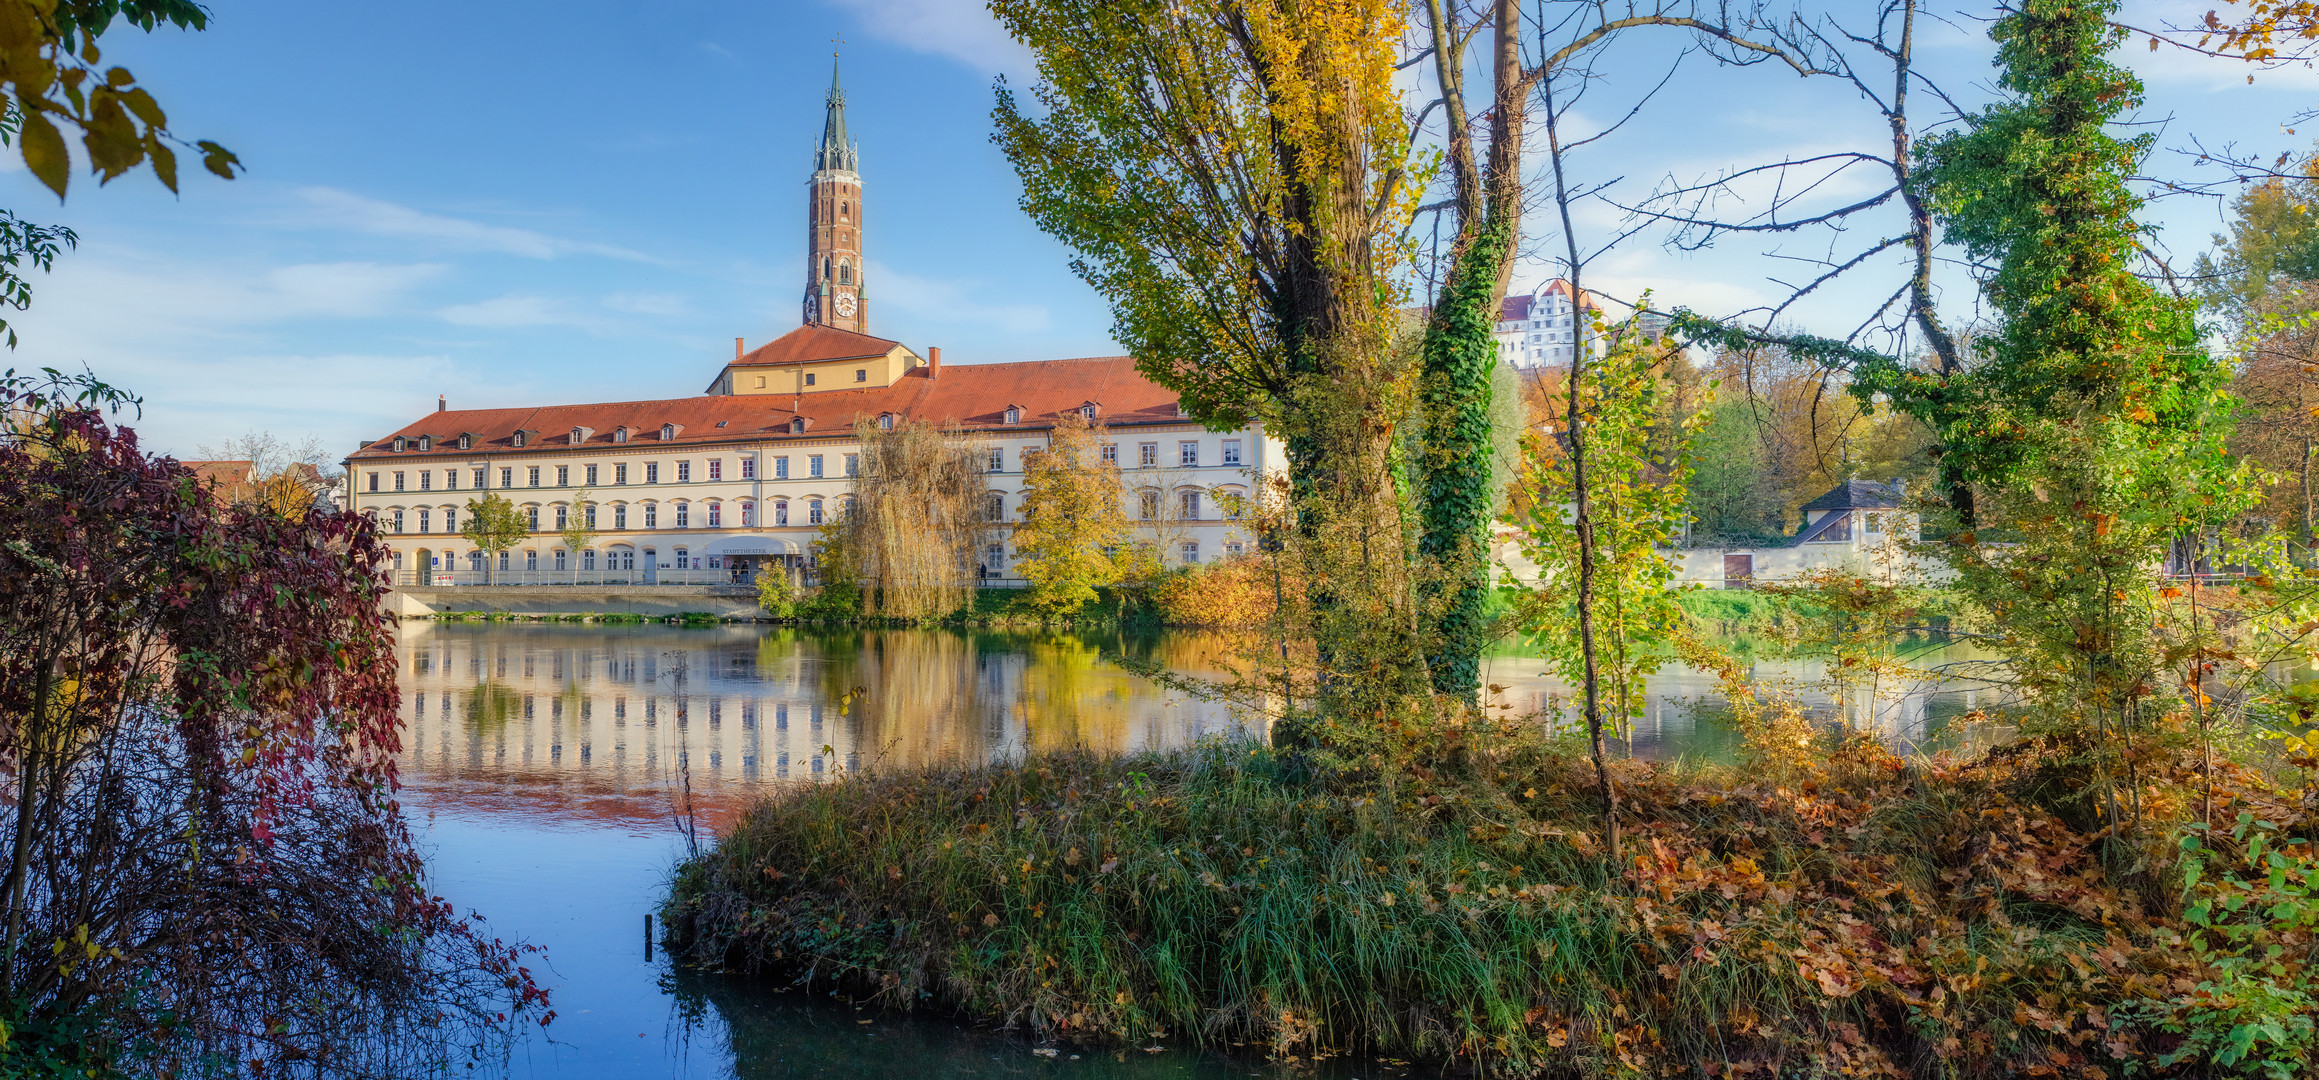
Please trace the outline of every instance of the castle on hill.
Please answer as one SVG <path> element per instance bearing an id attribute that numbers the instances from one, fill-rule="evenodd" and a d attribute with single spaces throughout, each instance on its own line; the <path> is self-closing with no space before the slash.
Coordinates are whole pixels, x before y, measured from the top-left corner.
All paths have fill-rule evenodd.
<path id="1" fill-rule="evenodd" d="M 1103 456 L 1121 467 L 1123 503 L 1140 536 L 1170 564 L 1198 564 L 1236 555 L 1254 541 L 1228 513 L 1281 458 L 1279 445 L 1258 426 L 1212 432 L 1182 414 L 1176 394 L 1142 376 L 1127 356 L 945 366 L 939 348 L 918 349 L 871 333 L 859 146 L 847 131 L 842 87 L 834 74 L 808 185 L 802 325 L 751 350 L 743 339 L 700 394 L 643 401 L 450 409 L 447 403 L 347 457 L 348 506 L 380 521 L 402 586 L 581 583 L 653 584 L 749 582 L 766 566 L 811 567 L 819 528 L 848 506 L 859 459 L 856 423 L 932 422 L 965 431 L 987 454 L 989 535 L 977 563 L 983 577 L 1013 579 L 1009 533 L 1020 515 L 1023 456 L 1043 448 L 1056 422 L 1073 412 L 1106 428 Z M 530 525 L 531 535 L 486 568 L 486 555 L 458 535 L 466 501 L 487 491 L 508 498 Z M 574 522 L 594 530 L 580 551 L 567 550 L 559 533 Z"/>

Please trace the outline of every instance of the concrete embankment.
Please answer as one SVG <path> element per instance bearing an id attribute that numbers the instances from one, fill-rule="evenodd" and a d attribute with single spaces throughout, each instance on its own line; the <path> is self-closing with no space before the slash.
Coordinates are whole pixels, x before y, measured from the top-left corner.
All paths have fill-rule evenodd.
<path id="1" fill-rule="evenodd" d="M 722 618 L 747 618 L 760 614 L 755 587 L 742 585 L 579 586 L 399 587 L 388 592 L 388 609 L 401 618 L 467 612 L 503 613 L 513 615 L 632 614 L 647 616 L 668 616 L 700 611 Z"/>

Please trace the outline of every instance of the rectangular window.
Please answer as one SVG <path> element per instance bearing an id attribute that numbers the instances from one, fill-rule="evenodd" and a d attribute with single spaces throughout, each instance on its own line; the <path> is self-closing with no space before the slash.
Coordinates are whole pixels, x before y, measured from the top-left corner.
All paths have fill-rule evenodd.
<path id="1" fill-rule="evenodd" d="M 555 527 L 559 532 L 568 528 L 568 507 L 560 505 L 555 508 Z"/>
<path id="2" fill-rule="evenodd" d="M 790 476 L 788 455 L 774 458 L 774 478 L 779 479 L 786 479 Z"/>
<path id="3" fill-rule="evenodd" d="M 1242 465 L 1242 442 L 1238 439 L 1225 439 L 1222 444 L 1222 464 L 1229 466 Z"/>
<path id="4" fill-rule="evenodd" d="M 446 507 L 443 517 L 443 524 L 445 533 L 458 533 L 456 514 L 456 509 Z"/>
<path id="5" fill-rule="evenodd" d="M 1181 493 L 1180 504 L 1182 520 L 1201 520 L 1201 493 L 1196 490 L 1188 490 Z"/>
<path id="6" fill-rule="evenodd" d="M 823 523 L 823 504 L 820 499 L 808 500 L 808 524 L 817 526 Z"/>
<path id="7" fill-rule="evenodd" d="M 774 503 L 774 525 L 779 526 L 787 526 L 789 522 L 788 503 L 783 501 Z"/>
<path id="8" fill-rule="evenodd" d="M 994 571 L 1003 569 L 1005 565 L 1004 544 L 989 544 L 985 550 L 985 564 Z"/>
<path id="9" fill-rule="evenodd" d="M 806 373 L 804 376 L 804 385 L 811 386 L 816 384 L 816 375 L 813 373 Z"/>
<path id="10" fill-rule="evenodd" d="M 431 470 L 423 470 L 418 473 L 419 481 L 419 490 L 424 491 L 431 490 Z"/>
<path id="11" fill-rule="evenodd" d="M 1227 541 L 1225 545 L 1225 552 L 1228 557 L 1240 557 L 1244 552 L 1244 544 L 1240 541 Z"/>
<path id="12" fill-rule="evenodd" d="M 684 529 L 689 527 L 689 504 L 679 502 L 675 507 L 674 527 L 678 529 Z"/>
<path id="13" fill-rule="evenodd" d="M 712 528 L 721 527 L 721 503 L 710 503 L 707 507 L 707 526 Z"/>
<path id="14" fill-rule="evenodd" d="M 380 474 L 376 471 L 368 473 L 368 490 L 373 493 L 380 491 Z"/>
<path id="15" fill-rule="evenodd" d="M 858 475 L 859 454 L 849 453 L 844 455 L 845 475 L 849 477 Z"/>
<path id="16" fill-rule="evenodd" d="M 445 469 L 446 483 L 446 490 L 458 490 L 459 469 Z"/>
<path id="17" fill-rule="evenodd" d="M 754 511 L 753 504 L 745 502 L 740 504 L 740 524 L 744 527 L 751 527 L 754 523 Z"/>
<path id="18" fill-rule="evenodd" d="M 473 470 L 472 485 L 475 489 L 483 489 L 486 485 L 487 469 L 479 467 Z"/>
<path id="19" fill-rule="evenodd" d="M 538 568 L 538 554 L 536 550 L 527 550 L 525 553 L 525 571 L 536 571 Z"/>
<path id="20" fill-rule="evenodd" d="M 1100 456 L 1102 463 L 1109 465 L 1116 465 L 1118 458 L 1118 448 L 1116 443 L 1105 443 L 1101 448 Z"/>
<path id="21" fill-rule="evenodd" d="M 716 481 L 721 479 L 722 459 L 708 459 L 706 463 L 706 480 Z"/>
<path id="22" fill-rule="evenodd" d="M 597 524 L 597 508 L 595 504 L 591 503 L 585 506 L 583 510 L 585 526 L 591 529 L 595 528 Z"/>
<path id="23" fill-rule="evenodd" d="M 553 564 L 555 570 L 560 571 L 566 569 L 567 557 L 567 550 L 562 548 L 556 548 L 553 554 Z"/>
<path id="24" fill-rule="evenodd" d="M 1004 471 L 1004 447 L 989 447 L 988 456 L 987 471 L 995 473 Z"/>
<path id="25" fill-rule="evenodd" d="M 539 512 L 537 507 L 527 507 L 525 512 L 528 531 L 536 532 L 540 530 Z"/>
<path id="26" fill-rule="evenodd" d="M 822 455 L 808 455 L 808 475 L 812 478 L 821 478 L 824 474 L 824 459 Z"/>
<path id="27" fill-rule="evenodd" d="M 1197 541 L 1183 541 L 1180 546 L 1180 553 L 1181 561 L 1186 564 L 1195 564 L 1199 562 L 1199 545 Z"/>
<path id="28" fill-rule="evenodd" d="M 417 511 L 418 532 L 423 534 L 430 531 L 429 523 L 430 511 L 423 508 Z"/>
<path id="29" fill-rule="evenodd" d="M 644 484 L 657 484 L 659 480 L 659 462 L 647 462 L 644 466 Z"/>
<path id="30" fill-rule="evenodd" d="M 501 571 L 506 571 L 510 569 L 511 553 L 504 550 L 498 553 L 498 562 L 497 569 Z"/>
<path id="31" fill-rule="evenodd" d="M 655 504 L 646 504 L 643 508 L 643 528 L 648 529 L 657 528 L 657 508 Z"/>
<path id="32" fill-rule="evenodd" d="M 394 532 L 399 533 L 403 532 L 405 524 L 404 512 L 400 509 L 395 509 L 392 516 Z"/>
<path id="33" fill-rule="evenodd" d="M 1159 517 L 1160 507 L 1160 494 L 1155 491 L 1146 491 L 1141 493 L 1139 503 L 1140 517 L 1145 520 L 1152 520 Z"/>
<path id="34" fill-rule="evenodd" d="M 675 482 L 682 483 L 690 482 L 690 461 L 680 461 L 675 464 Z"/>
<path id="35" fill-rule="evenodd" d="M 1195 441 L 1182 441 L 1179 445 L 1179 464 L 1183 466 L 1197 466 L 1199 462 L 1199 443 Z"/>
<path id="36" fill-rule="evenodd" d="M 560 488 L 570 486 L 569 480 L 570 468 L 567 466 L 558 466 L 556 469 L 556 486 Z"/>
<path id="37" fill-rule="evenodd" d="M 613 466 L 613 485 L 626 485 L 628 481 L 628 466 L 624 463 L 618 463 Z"/>
<path id="38" fill-rule="evenodd" d="M 540 486 L 541 476 L 541 468 L 536 466 L 527 467 L 527 482 L 529 487 L 536 488 Z"/>
<path id="39" fill-rule="evenodd" d="M 502 467 L 500 470 L 500 487 L 504 489 L 512 487 L 513 467 Z"/>
<path id="40" fill-rule="evenodd" d="M 745 480 L 754 479 L 756 475 L 755 468 L 756 458 L 742 458 L 740 462 L 740 477 Z"/>
<path id="41" fill-rule="evenodd" d="M 401 492 L 405 490 L 405 474 L 400 471 L 393 472 L 393 489 L 397 492 Z"/>
<path id="42" fill-rule="evenodd" d="M 625 530 L 627 526 L 627 509 L 625 505 L 615 505 L 613 513 L 613 527 L 617 530 Z"/>
<path id="43" fill-rule="evenodd" d="M 1150 468 L 1156 467 L 1158 459 L 1158 442 L 1147 442 L 1139 444 L 1139 467 Z"/>
<path id="44" fill-rule="evenodd" d="M 854 381 L 858 383 L 866 381 L 866 369 L 857 369 L 854 373 Z"/>
<path id="45" fill-rule="evenodd" d="M 598 465 L 591 464 L 584 467 L 584 482 L 586 486 L 593 487 L 598 484 Z"/>
<path id="46" fill-rule="evenodd" d="M 595 570 L 595 552 L 593 549 L 589 549 L 582 552 L 581 557 L 581 569 L 586 570 Z"/>

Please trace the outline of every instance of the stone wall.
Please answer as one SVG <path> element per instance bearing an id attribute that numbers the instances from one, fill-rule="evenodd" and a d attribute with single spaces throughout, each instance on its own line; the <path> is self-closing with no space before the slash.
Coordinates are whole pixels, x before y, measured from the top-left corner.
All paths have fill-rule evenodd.
<path id="1" fill-rule="evenodd" d="M 388 592 L 388 610 L 401 617 L 428 616 L 453 612 L 497 612 L 515 615 L 626 614 L 665 616 L 699 611 L 726 618 L 746 618 L 761 615 L 755 589 L 750 586 L 560 586 L 400 587 Z"/>

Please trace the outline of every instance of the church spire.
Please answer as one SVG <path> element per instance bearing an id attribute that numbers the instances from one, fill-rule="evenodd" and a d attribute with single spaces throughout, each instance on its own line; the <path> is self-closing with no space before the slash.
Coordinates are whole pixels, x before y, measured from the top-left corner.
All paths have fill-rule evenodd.
<path id="1" fill-rule="evenodd" d="M 827 110 L 824 130 L 817 148 L 815 163 L 817 170 L 830 170 L 857 171 L 858 147 L 848 136 L 844 113 L 845 97 L 839 77 L 838 63 L 833 56 L 832 84 L 826 99 Z"/>

